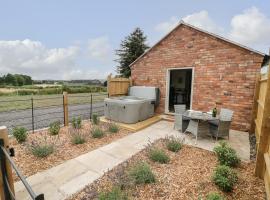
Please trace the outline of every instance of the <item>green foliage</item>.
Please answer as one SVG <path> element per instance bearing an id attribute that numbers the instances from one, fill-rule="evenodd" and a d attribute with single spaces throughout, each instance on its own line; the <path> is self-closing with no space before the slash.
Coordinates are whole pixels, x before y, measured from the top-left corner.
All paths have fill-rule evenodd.
<path id="1" fill-rule="evenodd" d="M 49 133 L 52 135 L 58 135 L 60 130 L 60 121 L 57 121 L 50 123 L 49 128 Z"/>
<path id="2" fill-rule="evenodd" d="M 117 124 L 112 123 L 108 125 L 110 126 L 108 128 L 109 132 L 113 133 L 117 133 L 119 130 L 119 126 L 118 128 Z"/>
<path id="3" fill-rule="evenodd" d="M 164 164 L 169 162 L 170 160 L 169 156 L 162 150 L 157 148 L 150 148 L 149 153 L 149 157 L 152 161 L 157 162 Z"/>
<path id="4" fill-rule="evenodd" d="M 222 165 L 226 165 L 231 167 L 235 167 L 235 166 L 239 165 L 240 161 L 240 160 L 236 154 L 235 150 L 230 147 L 229 147 L 227 143 L 223 141 L 224 142 L 220 142 L 220 145 L 215 147 L 214 150 L 214 151 L 217 155 L 219 162 Z"/>
<path id="5" fill-rule="evenodd" d="M 69 131 L 72 144 L 76 145 L 78 144 L 82 144 L 86 142 L 86 137 L 80 129 L 74 128 L 70 128 Z"/>
<path id="6" fill-rule="evenodd" d="M 92 120 L 93 124 L 97 125 L 98 123 L 99 125 L 99 119 L 97 114 L 93 114 L 92 116 Z"/>
<path id="7" fill-rule="evenodd" d="M 20 143 L 24 142 L 25 140 L 26 142 L 27 136 L 27 132 L 26 128 L 22 127 L 17 127 L 13 128 L 13 129 L 12 133 L 16 140 Z"/>
<path id="8" fill-rule="evenodd" d="M 156 180 L 155 176 L 151 170 L 150 166 L 146 163 L 144 162 L 140 162 L 131 168 L 128 173 L 130 180 L 136 184 L 145 184 L 154 183 Z"/>
<path id="9" fill-rule="evenodd" d="M 95 138 L 100 138 L 104 137 L 105 133 L 99 128 L 95 127 L 97 128 L 93 128 L 91 132 L 92 137 Z"/>
<path id="10" fill-rule="evenodd" d="M 177 138 L 172 136 L 170 137 L 166 137 L 165 142 L 168 150 L 173 152 L 177 152 L 182 148 L 183 144 L 183 140 L 182 140 L 179 138 Z"/>
<path id="11" fill-rule="evenodd" d="M 1 77 L 0 78 L 0 84 L 3 85 L 22 86 L 25 85 L 32 85 L 33 82 L 31 77 L 26 75 L 18 74 L 12 74 L 8 73 L 8 74 Z"/>
<path id="12" fill-rule="evenodd" d="M 211 192 L 207 195 L 206 200 L 224 200 L 226 199 L 219 194 L 215 192 Z"/>
<path id="13" fill-rule="evenodd" d="M 98 199 L 101 200 L 128 200 L 128 198 L 127 194 L 122 191 L 119 187 L 113 187 L 112 190 L 104 192 L 101 192 L 99 195 Z"/>
<path id="14" fill-rule="evenodd" d="M 116 60 L 119 64 L 117 67 L 117 71 L 124 77 L 128 77 L 132 74 L 131 73 L 129 65 L 134 61 L 148 49 L 149 47 L 145 44 L 147 39 L 143 32 L 140 28 L 136 28 L 133 32 L 122 41 L 120 45 L 120 49 L 116 51 L 116 55 L 120 58 Z"/>
<path id="15" fill-rule="evenodd" d="M 54 152 L 54 146 L 52 145 L 35 145 L 37 146 L 32 146 L 31 150 L 33 155 L 37 157 L 44 158 L 42 157 L 46 157 Z"/>
<path id="16" fill-rule="evenodd" d="M 82 126 L 82 120 L 80 116 L 79 117 L 75 118 L 77 117 L 73 117 L 72 120 L 72 127 L 78 129 L 80 129 Z"/>
<path id="17" fill-rule="evenodd" d="M 224 165 L 219 165 L 215 170 L 212 178 L 213 178 L 214 183 L 222 190 L 225 192 L 229 192 L 232 191 L 233 187 L 238 180 L 238 177 L 236 172 L 228 166 Z"/>

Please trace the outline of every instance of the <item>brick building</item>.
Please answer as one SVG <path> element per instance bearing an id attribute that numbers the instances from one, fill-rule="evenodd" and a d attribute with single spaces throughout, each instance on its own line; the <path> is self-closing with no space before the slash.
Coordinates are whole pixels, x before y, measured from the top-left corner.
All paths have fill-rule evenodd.
<path id="1" fill-rule="evenodd" d="M 173 104 L 186 104 L 188 109 L 208 111 L 217 105 L 217 109 L 226 108 L 233 110 L 234 114 L 232 128 L 238 130 L 247 131 L 250 127 L 253 99 L 256 77 L 262 65 L 269 57 L 263 53 L 254 50 L 198 28 L 183 22 L 182 22 L 151 48 L 131 64 L 131 75 L 134 85 L 158 86 L 160 90 L 160 103 L 156 110 L 159 113 L 174 113 Z"/>

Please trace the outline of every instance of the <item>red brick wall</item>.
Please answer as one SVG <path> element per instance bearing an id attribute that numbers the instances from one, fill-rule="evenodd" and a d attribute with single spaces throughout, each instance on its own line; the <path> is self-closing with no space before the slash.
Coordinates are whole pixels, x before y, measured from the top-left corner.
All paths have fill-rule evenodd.
<path id="1" fill-rule="evenodd" d="M 215 103 L 218 102 L 218 109 L 222 107 L 232 109 L 234 113 L 232 128 L 238 130 L 246 131 L 250 128 L 251 113 L 256 75 L 259 72 L 263 58 L 263 56 L 249 51 L 184 25 L 181 25 L 170 34 L 162 41 L 132 66 L 132 78 L 135 85 L 156 86 L 160 88 L 161 96 L 160 106 L 157 109 L 158 114 L 164 112 L 165 108 L 166 84 L 166 77 L 167 69 L 172 68 L 194 67 L 193 99 L 192 106 L 193 109 L 208 111 L 215 106 Z"/>

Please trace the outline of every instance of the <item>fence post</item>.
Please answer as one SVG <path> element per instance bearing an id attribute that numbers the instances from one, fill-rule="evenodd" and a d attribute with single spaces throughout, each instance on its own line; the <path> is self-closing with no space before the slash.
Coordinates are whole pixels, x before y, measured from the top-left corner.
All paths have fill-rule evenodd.
<path id="1" fill-rule="evenodd" d="M 259 97 L 260 89 L 260 75 L 257 75 L 256 80 L 254 95 L 253 100 L 252 117 L 251 122 L 251 126 L 249 132 L 251 134 L 255 133 L 255 120 L 257 115 L 258 107 L 258 102 L 257 102 Z"/>
<path id="2" fill-rule="evenodd" d="M 92 113 L 93 109 L 92 111 L 93 107 L 92 109 L 93 103 L 92 94 L 91 92 L 90 101 L 90 121 L 92 118 Z"/>
<path id="3" fill-rule="evenodd" d="M 31 100 L 32 114 L 32 131 L 34 134 L 34 100 L 32 95 Z"/>
<path id="4" fill-rule="evenodd" d="M 69 125 L 68 112 L 68 94 L 67 92 L 63 92 L 63 104 L 64 118 L 64 126 L 68 126 Z"/>
<path id="5" fill-rule="evenodd" d="M 12 176 L 12 169 L 10 164 L 6 158 L 5 160 L 7 176 L 11 191 L 12 191 L 14 195 L 14 184 Z M 0 129 L 0 140 L 1 138 L 4 142 L 4 147 L 8 149 L 9 147 L 8 131 L 6 127 L 5 126 L 1 126 Z M 0 172 L 0 195 L 1 199 L 5 199 L 4 187 L 3 178 L 2 169 Z"/>

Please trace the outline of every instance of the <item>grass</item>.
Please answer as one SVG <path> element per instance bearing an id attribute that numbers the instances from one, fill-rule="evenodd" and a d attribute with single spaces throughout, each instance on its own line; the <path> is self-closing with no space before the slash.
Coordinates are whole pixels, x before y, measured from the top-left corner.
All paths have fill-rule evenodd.
<path id="1" fill-rule="evenodd" d="M 127 194 L 122 191 L 119 187 L 115 187 L 113 188 L 109 191 L 103 192 L 100 193 L 98 199 L 101 200 L 128 200 L 128 198 Z"/>
<path id="2" fill-rule="evenodd" d="M 97 127 L 95 129 L 94 127 L 91 131 L 91 134 L 93 138 L 101 138 L 105 136 L 105 135 L 104 131 Z"/>
<path id="3" fill-rule="evenodd" d="M 31 104 L 31 95 L 28 95 L 24 96 L 0 96 L 0 112 L 2 112 L 14 110 L 19 110 L 30 109 L 32 105 Z M 44 107 L 53 106 L 63 106 L 63 96 L 62 94 L 58 94 L 56 95 L 37 95 L 33 96 L 34 101 L 34 106 L 35 108 L 40 107 L 40 108 Z M 69 105 L 76 104 L 90 104 L 90 93 L 81 93 L 77 94 L 70 94 L 68 95 L 68 99 Z M 103 102 L 104 98 L 108 97 L 107 96 L 107 93 L 103 92 L 105 93 L 92 93 L 93 95 L 93 103 Z"/>
<path id="4" fill-rule="evenodd" d="M 161 149 L 155 148 L 151 148 L 149 151 L 149 155 L 148 155 L 151 160 L 155 162 L 158 162 L 162 164 L 168 163 L 170 160 L 169 156 Z"/>
<path id="5" fill-rule="evenodd" d="M 134 182 L 136 184 L 147 184 L 156 182 L 156 178 L 149 165 L 145 162 L 142 162 L 138 163 L 132 167 L 130 169 L 128 173 L 129 176 L 132 182 Z"/>

